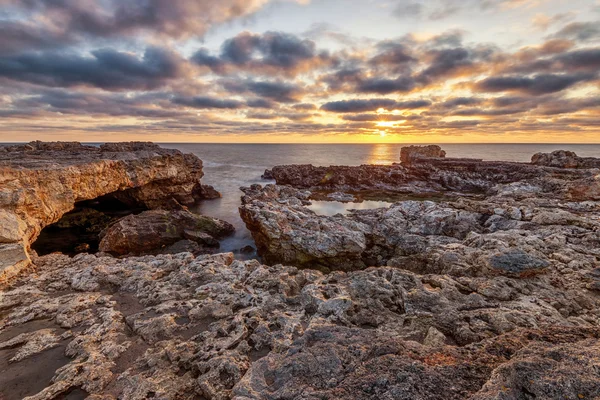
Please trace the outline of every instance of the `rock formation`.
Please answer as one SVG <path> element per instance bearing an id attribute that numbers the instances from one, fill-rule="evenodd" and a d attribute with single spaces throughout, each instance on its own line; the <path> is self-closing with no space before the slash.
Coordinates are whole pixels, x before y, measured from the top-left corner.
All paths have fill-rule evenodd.
<path id="1" fill-rule="evenodd" d="M 468 266 L 456 261 L 454 275 L 420 274 L 396 267 L 375 267 L 363 271 L 323 273 L 278 265 L 267 266 L 255 261 L 234 261 L 232 254 L 195 257 L 185 254 L 118 259 L 81 254 L 73 258 L 55 254 L 35 259 L 36 273 L 22 278 L 5 287 L 0 306 L 4 316 L 0 325 L 0 391 L 7 399 L 50 400 L 73 392 L 92 399 L 225 399 L 246 400 L 316 398 L 355 399 L 491 399 L 524 398 L 565 399 L 594 398 L 600 390 L 596 367 L 600 355 L 599 297 L 585 287 L 593 278 L 591 260 L 576 259 L 566 265 L 552 263 L 545 274 L 523 277 L 488 274 L 474 277 Z M 16 370 L 28 376 L 40 376 L 39 380 L 14 379 Z M 552 256 L 565 261 L 569 251 Z"/>
<path id="2" fill-rule="evenodd" d="M 400 159 L 403 164 L 410 164 L 417 158 L 443 158 L 446 156 L 446 152 L 442 150 L 440 146 L 434 145 L 430 145 L 428 146 L 408 146 L 401 149 Z"/>
<path id="3" fill-rule="evenodd" d="M 475 159 L 437 158 L 414 156 L 408 164 L 345 166 L 318 167 L 311 165 L 287 165 L 273 167 L 269 173 L 275 180 L 278 185 L 288 185 L 301 189 L 308 189 L 314 192 L 344 192 L 353 194 L 368 191 L 372 191 L 407 194 L 421 196 L 439 195 L 457 197 L 462 197 L 466 194 L 486 194 L 502 185 L 527 185 L 536 195 L 575 201 L 586 200 L 600 200 L 600 179 L 597 172 L 599 159 L 583 159 L 579 165 L 589 167 L 576 169 L 560 168 L 543 165 L 496 161 L 483 161 Z M 545 158 L 538 155 L 534 161 L 544 164 L 546 159 L 555 159 L 549 155 Z"/>
<path id="4" fill-rule="evenodd" d="M 82 145 L 76 142 L 64 143 L 33 142 L 28 144 L 0 148 L 0 275 L 10 275 L 29 263 L 28 248 L 44 227 L 56 222 L 78 202 L 108 195 L 149 208 L 156 208 L 173 201 L 182 204 L 189 204 L 195 201 L 194 195 L 201 192 L 202 162 L 196 156 L 162 148 L 150 143 L 118 143 L 106 144 L 98 147 Z"/>
<path id="5" fill-rule="evenodd" d="M 113 224 L 101 233 L 101 241 L 98 250 L 120 256 L 127 255 L 137 255 L 179 252 L 179 246 L 170 249 L 170 246 L 182 241 L 192 241 L 200 246 L 195 252 L 200 252 L 202 248 L 207 249 L 219 249 L 219 244 L 218 240 L 234 233 L 235 229 L 232 225 L 225 221 L 201 215 L 197 215 L 185 210 L 178 211 L 150 210 L 140 214 L 127 216 Z"/>
<path id="6" fill-rule="evenodd" d="M 531 163 L 535 165 L 563 168 L 600 168 L 600 159 L 589 157 L 578 157 L 575 153 L 570 151 L 559 150 L 551 153 L 538 153 L 533 156 L 532 157 Z"/>
<path id="7" fill-rule="evenodd" d="M 116 399 L 293 400 L 339 399 L 343 400 L 416 399 L 432 400 L 595 399 L 600 392 L 600 175 L 594 160 L 568 155 L 537 156 L 532 164 L 510 163 L 444 158 L 440 149 L 409 149 L 409 162 L 390 166 L 333 167 L 279 166 L 269 171 L 279 184 L 244 188 L 240 214 L 253 235 L 262 260 L 236 261 L 231 253 L 194 256 L 193 252 L 232 230 L 225 222 L 189 214 L 179 204 L 190 194 L 203 192 L 195 178 L 193 188 L 184 183 L 185 156 L 140 144 L 110 145 L 102 150 L 69 143 L 53 144 L 36 143 L 0 153 L 0 160 L 12 153 L 76 152 L 72 159 L 89 158 L 81 164 L 65 161 L 51 169 L 42 156 L 38 176 L 30 158 L 30 167 L 2 169 L 22 178 L 1 180 L 16 191 L 33 188 L 26 198 L 0 187 L 1 217 L 14 224 L 0 224 L 0 238 L 12 237 L 11 226 L 31 234 L 88 194 L 104 193 L 114 199 L 142 201 L 163 208 L 125 217 L 105 228 L 101 248 L 121 257 L 98 254 L 32 256 L 31 271 L 0 283 L 0 399 L 50 400 L 60 398 Z M 387 208 L 354 211 L 329 217 L 317 214 L 307 207 L 314 197 L 346 201 L 366 196 L 416 194 L 424 198 L 396 201 Z M 60 222 L 69 225 L 106 224 L 105 218 L 92 211 Z M 55 215 L 44 219 L 35 206 L 38 195 Z M 89 180 L 92 174 L 125 181 L 127 185 Z M 127 172 L 130 182 L 118 173 L 91 166 L 106 164 Z M 160 181 L 188 191 L 158 189 Z M 60 189 L 55 196 L 40 180 L 48 174 L 50 188 Z M 109 186 L 107 192 L 90 186 Z M 139 257 L 122 255 L 154 253 Z M 142 171 L 146 164 L 155 172 Z"/>

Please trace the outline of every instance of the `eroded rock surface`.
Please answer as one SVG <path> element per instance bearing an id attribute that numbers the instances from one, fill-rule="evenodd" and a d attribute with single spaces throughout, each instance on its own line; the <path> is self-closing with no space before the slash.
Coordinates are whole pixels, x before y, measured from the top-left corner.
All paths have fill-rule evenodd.
<path id="1" fill-rule="evenodd" d="M 523 192 L 514 189 L 497 188 L 497 194 L 483 199 L 462 199 L 452 202 L 406 201 L 394 203 L 390 207 L 371 210 L 355 210 L 346 215 L 324 216 L 316 214 L 306 206 L 310 194 L 290 187 L 271 185 L 263 187 L 257 185 L 246 189 L 240 213 L 253 235 L 259 252 L 267 263 L 283 263 L 324 270 L 349 270 L 375 266 L 391 265 L 419 272 L 453 274 L 458 269 L 460 274 L 481 275 L 492 273 L 508 275 L 522 275 L 542 273 L 552 264 L 560 268 L 568 268 L 571 263 L 593 265 L 600 259 L 600 203 L 595 201 L 581 202 L 565 202 L 534 197 L 523 198 Z"/>
<path id="2" fill-rule="evenodd" d="M 410 164 L 417 158 L 443 158 L 446 156 L 446 152 L 442 150 L 440 146 L 434 145 L 429 145 L 427 146 L 406 146 L 401 149 L 400 159 L 403 164 Z"/>
<path id="3" fill-rule="evenodd" d="M 517 186 L 523 195 L 532 196 L 558 198 L 571 201 L 600 200 L 600 159 L 579 158 L 578 168 L 562 168 L 563 162 L 558 162 L 556 166 L 551 162 L 557 157 L 550 155 L 534 157 L 534 164 L 437 157 L 422 157 L 413 149 L 409 154 L 415 154 L 407 164 L 317 167 L 312 165 L 287 165 L 274 167 L 267 173 L 280 185 L 288 185 L 301 189 L 308 189 L 315 192 L 342 192 L 355 194 L 366 191 L 375 191 L 408 194 L 422 196 L 442 195 L 460 197 L 467 195 L 488 195 L 504 186 L 508 190 Z"/>
<path id="4" fill-rule="evenodd" d="M 190 241 L 200 245 L 194 252 L 199 252 L 205 249 L 219 249 L 219 240 L 234 233 L 235 229 L 232 225 L 225 221 L 210 217 L 194 214 L 185 210 L 176 211 L 158 210 L 149 210 L 136 215 L 132 215 L 122 218 L 102 232 L 99 250 L 119 256 L 130 255 L 157 254 L 162 252 L 177 253 L 182 249 L 181 244 L 172 248 L 168 247 L 182 241 Z"/>
<path id="5" fill-rule="evenodd" d="M 3 317 L 0 327 L 0 351 L 3 373 L 0 377 L 0 394 L 11 397 L 7 390 L 20 388 L 29 400 L 52 399 L 76 389 L 102 399 L 257 399 L 494 399 L 521 398 L 568 399 L 593 398 L 600 389 L 597 368 L 600 347 L 599 297 L 586 288 L 592 266 L 582 265 L 560 270 L 552 264 L 545 274 L 528 277 L 512 277 L 500 275 L 471 276 L 467 266 L 456 264 L 466 272 L 452 275 L 420 274 L 393 267 L 377 267 L 361 271 L 324 273 L 292 267 L 262 265 L 257 261 L 234 261 L 231 254 L 195 257 L 186 254 L 120 259 L 83 255 L 72 258 L 55 254 L 35 259 L 36 271 L 3 288 L 0 306 Z M 38 391 L 18 379 L 6 382 L 20 365 L 28 365 L 30 370 L 54 368 L 51 379 Z M 56 354 L 65 354 L 61 365 L 51 364 Z"/>
<path id="6" fill-rule="evenodd" d="M 73 209 L 75 203 L 111 194 L 125 201 L 132 201 L 147 208 L 155 208 L 170 202 L 189 204 L 195 201 L 195 194 L 201 193 L 202 162 L 196 156 L 162 148 L 152 143 L 110 143 L 98 147 L 83 145 L 76 142 L 33 142 L 29 144 L 3 147 L 0 153 L 0 260 L 0 273 L 5 275 L 18 270 L 29 262 L 28 251 L 30 245 L 44 227 L 58 221 L 64 214 Z"/>

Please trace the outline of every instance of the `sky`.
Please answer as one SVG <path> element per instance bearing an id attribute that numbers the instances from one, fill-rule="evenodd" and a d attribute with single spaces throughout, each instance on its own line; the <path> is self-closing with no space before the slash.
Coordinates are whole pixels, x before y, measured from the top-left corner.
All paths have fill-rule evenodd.
<path id="1" fill-rule="evenodd" d="M 33 140 L 75 140 L 85 142 L 144 140 L 163 142 L 306 143 L 600 143 L 600 0 L 94 0 L 0 0 L 0 142 L 19 142 Z"/>

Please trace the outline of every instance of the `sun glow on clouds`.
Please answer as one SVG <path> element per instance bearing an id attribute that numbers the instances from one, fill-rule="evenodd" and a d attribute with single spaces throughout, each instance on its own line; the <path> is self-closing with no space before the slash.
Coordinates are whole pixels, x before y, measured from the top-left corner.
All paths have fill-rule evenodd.
<path id="1" fill-rule="evenodd" d="M 127 139 L 165 141 L 256 142 L 547 142 L 600 142 L 600 45 L 600 11 L 596 0 L 492 0 L 484 2 L 443 0 L 428 2 L 414 0 L 411 7 L 400 7 L 406 0 L 391 4 L 386 1 L 352 2 L 333 0 L 326 2 L 257 0 L 249 1 L 196 2 L 191 0 L 152 0 L 137 9 L 112 0 L 85 7 L 73 0 L 57 2 L 25 2 L 6 0 L 15 17 L 0 21 L 0 29 L 6 33 L 0 40 L 0 141 L 64 138 L 95 141 Z M 273 22 L 283 26 L 283 30 L 270 30 Z M 330 24 L 319 24 L 326 14 Z M 82 18 L 93 25 L 78 24 Z"/>

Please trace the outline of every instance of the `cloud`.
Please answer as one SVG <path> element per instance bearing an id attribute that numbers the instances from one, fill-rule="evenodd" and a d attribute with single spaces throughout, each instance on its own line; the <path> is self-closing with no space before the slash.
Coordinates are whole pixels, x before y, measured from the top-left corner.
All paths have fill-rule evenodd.
<path id="1" fill-rule="evenodd" d="M 321 109 L 325 111 L 343 113 L 354 113 L 371 111 L 375 111 L 381 108 L 389 110 L 412 109 L 422 108 L 431 105 L 431 102 L 427 100 L 419 100 L 398 102 L 394 100 L 381 98 L 382 99 L 367 99 L 347 100 L 328 102 L 321 106 Z"/>
<path id="2" fill-rule="evenodd" d="M 407 2 L 401 0 L 392 12 L 392 15 L 399 18 L 412 18 L 421 16 L 423 11 L 424 7 L 421 3 L 411 1 Z"/>
<path id="3" fill-rule="evenodd" d="M 415 88 L 416 82 L 410 77 L 401 77 L 394 79 L 380 79 L 378 78 L 362 80 L 357 86 L 357 91 L 364 93 L 371 93 L 386 94 L 398 92 L 408 92 Z"/>
<path id="4" fill-rule="evenodd" d="M 156 47 L 148 47 L 142 58 L 130 54 L 109 49 L 94 50 L 89 56 L 59 52 L 27 53 L 0 57 L 0 77 L 46 86 L 59 87 L 68 87 L 80 85 L 91 86 L 108 90 L 143 89 L 154 89 L 162 86 L 172 79 L 184 76 L 184 60 L 174 52 Z"/>
<path id="5" fill-rule="evenodd" d="M 314 104 L 306 103 L 300 103 L 292 106 L 292 108 L 296 110 L 300 110 L 307 111 L 316 110 L 316 106 Z"/>
<path id="6" fill-rule="evenodd" d="M 471 97 L 458 97 L 452 98 L 446 100 L 438 106 L 445 108 L 453 108 L 463 106 L 468 106 L 477 105 L 483 102 L 483 99 Z"/>
<path id="7" fill-rule="evenodd" d="M 580 41 L 584 42 L 594 40 L 600 38 L 600 21 L 594 21 L 592 22 L 574 22 L 567 25 L 550 37 L 555 38 L 563 38 Z"/>
<path id="8" fill-rule="evenodd" d="M 558 23 L 562 23 L 573 19 L 577 15 L 573 12 L 567 12 L 565 13 L 561 13 L 550 16 L 543 14 L 539 13 L 535 15 L 532 19 L 532 25 L 537 29 L 543 31 L 547 30 L 550 26 Z"/>
<path id="9" fill-rule="evenodd" d="M 268 98 L 283 103 L 295 102 L 299 96 L 301 91 L 298 86 L 280 81 L 250 81 L 245 84 L 247 90 L 259 96 Z"/>
<path id="10" fill-rule="evenodd" d="M 64 31 L 72 35 L 84 35 L 94 37 L 109 37 L 119 35 L 151 34 L 155 36 L 179 39 L 195 36 L 203 36 L 211 27 L 251 15 L 267 4 L 270 0 L 221 0 L 217 2 L 201 0 L 135 0 L 127 1 L 115 0 L 93 1 L 69 0 L 4 0 L 3 3 L 12 7 L 17 14 L 27 15 L 28 19 L 48 20 L 47 16 L 51 16 L 50 26 L 55 25 L 63 27 Z"/>
<path id="11" fill-rule="evenodd" d="M 346 115 L 342 116 L 343 121 L 344 120 L 358 122 L 368 122 L 397 121 L 404 121 L 409 118 L 405 115 L 385 114 L 355 114 L 353 115 Z"/>
<path id="12" fill-rule="evenodd" d="M 578 83 L 592 80 L 596 76 L 589 74 L 542 74 L 531 77 L 512 76 L 490 77 L 476 83 L 476 89 L 486 92 L 496 92 L 517 91 L 537 95 L 558 92 L 568 88 Z"/>
<path id="13" fill-rule="evenodd" d="M 176 97 L 173 99 L 173 103 L 190 107 L 201 109 L 208 109 L 212 108 L 219 109 L 238 109 L 242 107 L 243 103 L 239 101 L 235 100 L 231 100 L 215 98 L 203 96 L 197 97 Z"/>
<path id="14" fill-rule="evenodd" d="M 243 32 L 227 40 L 222 44 L 219 56 L 211 55 L 205 48 L 201 48 L 190 59 L 197 64 L 211 68 L 215 72 L 221 74 L 226 73 L 228 69 L 237 69 L 250 70 L 256 73 L 270 73 L 278 71 L 293 73 L 306 68 L 312 68 L 330 61 L 330 55 L 325 51 L 318 52 L 314 42 L 291 34 L 280 32 L 267 32 L 263 34 L 255 34 L 248 32 Z"/>

